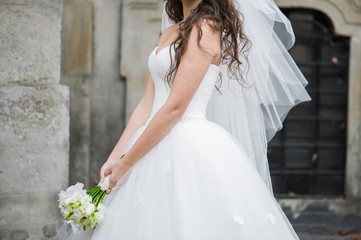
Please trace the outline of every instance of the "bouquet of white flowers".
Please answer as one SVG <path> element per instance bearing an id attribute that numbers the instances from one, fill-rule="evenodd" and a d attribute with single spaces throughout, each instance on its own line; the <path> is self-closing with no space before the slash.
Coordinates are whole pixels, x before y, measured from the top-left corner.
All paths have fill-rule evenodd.
<path id="1" fill-rule="evenodd" d="M 93 189 L 87 191 L 83 189 L 84 184 L 78 182 L 78 183 L 67 188 L 66 191 L 61 191 L 59 194 L 59 206 L 61 213 L 66 220 L 66 222 L 71 224 L 73 231 L 75 232 L 82 229 L 85 230 L 88 228 L 94 228 L 104 219 L 105 209 L 103 205 L 103 200 L 107 189 L 109 185 L 109 175 L 105 180 Z"/>
<path id="2" fill-rule="evenodd" d="M 88 191 L 83 188 L 84 184 L 78 182 L 78 183 L 67 188 L 66 191 L 61 191 L 59 194 L 59 206 L 61 213 L 66 220 L 65 222 L 70 223 L 74 232 L 76 232 L 81 229 L 85 230 L 89 228 L 94 228 L 104 220 L 105 210 L 103 203 L 103 200 L 107 191 L 109 187 L 110 181 L 109 182 L 110 175 L 109 175 L 94 188 Z M 120 158 L 124 157 L 124 153 Z"/>

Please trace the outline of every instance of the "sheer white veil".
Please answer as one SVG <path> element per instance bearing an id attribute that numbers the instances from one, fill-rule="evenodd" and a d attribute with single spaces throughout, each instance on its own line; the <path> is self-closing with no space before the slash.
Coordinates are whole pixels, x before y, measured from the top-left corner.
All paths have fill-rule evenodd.
<path id="1" fill-rule="evenodd" d="M 235 139 L 246 153 L 271 191 L 272 187 L 267 155 L 267 144 L 283 126 L 283 121 L 291 108 L 300 103 L 312 100 L 304 88 L 308 83 L 287 51 L 294 45 L 295 39 L 291 23 L 272 0 L 234 0 L 237 8 L 244 15 L 244 32 L 251 42 L 252 46 L 248 54 L 248 74 L 243 75 L 246 85 L 251 87 L 244 88 L 228 74 L 226 63 L 222 63 L 221 67 L 222 75 L 222 84 L 220 90 L 222 94 L 215 90 L 207 107 L 207 116 L 208 120 L 215 122 L 225 128 Z M 163 8 L 162 31 L 173 24 Z"/>

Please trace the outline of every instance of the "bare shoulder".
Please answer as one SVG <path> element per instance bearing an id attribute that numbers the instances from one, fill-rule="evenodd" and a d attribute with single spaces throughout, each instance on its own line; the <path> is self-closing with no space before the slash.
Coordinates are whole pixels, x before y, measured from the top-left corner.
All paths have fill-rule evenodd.
<path id="1" fill-rule="evenodd" d="M 215 37 L 219 37 L 220 39 L 221 33 L 218 29 L 217 31 L 216 23 L 212 20 L 208 19 L 202 19 L 201 22 L 201 28 L 204 33 Z"/>
<path id="2" fill-rule="evenodd" d="M 163 30 L 162 35 L 168 35 L 176 31 L 177 31 L 179 24 L 180 23 L 175 23 L 177 24 L 173 24 L 168 27 L 169 28 L 164 29 L 164 32 Z"/>
<path id="3" fill-rule="evenodd" d="M 169 45 L 170 41 L 170 40 L 174 40 L 177 37 L 178 33 L 179 24 L 177 23 L 170 26 L 163 31 L 159 39 L 158 44 L 159 45 L 163 45 L 161 44 L 166 43 L 165 45 Z"/>
<path id="4" fill-rule="evenodd" d="M 215 59 L 219 59 L 221 55 L 221 32 L 215 27 L 215 23 L 211 20 L 207 19 L 202 19 L 200 25 L 201 34 L 200 36 L 199 45 L 198 42 L 198 33 L 199 29 L 195 24 L 192 28 L 192 29 L 189 40 L 189 41 L 193 42 L 190 44 L 197 44 L 198 47 L 202 48 L 205 52 L 214 57 L 215 61 L 217 62 L 219 61 Z"/>

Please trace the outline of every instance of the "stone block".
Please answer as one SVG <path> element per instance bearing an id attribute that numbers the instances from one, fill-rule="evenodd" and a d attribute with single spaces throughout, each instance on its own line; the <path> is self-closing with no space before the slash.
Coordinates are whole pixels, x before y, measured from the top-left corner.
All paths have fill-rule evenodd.
<path id="1" fill-rule="evenodd" d="M 59 186 L 66 187 L 68 180 L 67 176 L 68 170 L 68 153 L 69 145 L 68 141 L 69 135 L 68 91 L 67 87 L 61 86 L 46 87 L 44 86 L 35 87 L 15 86 L 2 86 L 0 90 L 0 159 L 2 170 L 0 173 L 0 192 L 3 194 L 18 194 L 28 191 L 46 192 L 52 189 L 59 189 Z"/>
<path id="2" fill-rule="evenodd" d="M 70 95 L 70 154 L 69 183 L 73 184 L 77 182 L 81 182 L 88 186 L 89 172 L 89 156 L 90 132 L 90 126 L 91 122 L 90 117 L 91 110 L 90 105 L 90 79 L 86 77 L 63 75 L 61 81 L 64 84 L 69 85 Z"/>
<path id="3" fill-rule="evenodd" d="M 0 0 L 1 4 L 5 5 L 22 5 L 27 6 L 25 5 L 31 6 L 35 5 L 40 6 L 44 6 L 51 7 L 55 9 L 58 9 L 58 11 L 61 11 L 62 7 L 62 4 L 63 0 Z"/>
<path id="4" fill-rule="evenodd" d="M 0 194 L 0 235 L 0 239 L 50 239 L 55 236 L 57 227 L 58 229 L 61 224 L 61 217 L 60 212 L 57 206 L 57 192 L 39 193 L 34 192 L 27 194 L 25 190 L 23 194 Z"/>
<path id="5" fill-rule="evenodd" d="M 90 75 L 92 70 L 92 29 L 93 25 L 92 4 L 90 1 L 82 1 L 64 0 L 63 25 L 62 34 L 63 44 L 63 73 L 67 75 Z"/>
<path id="6" fill-rule="evenodd" d="M 19 1 L 19 5 L 14 1 L 8 1 L 9 3 L 5 4 L 7 1 L 0 3 L 0 84 L 8 83 L 23 84 L 27 85 L 40 83 L 42 84 L 59 82 L 60 76 L 60 46 L 61 40 L 60 36 L 61 24 L 61 11 L 59 11 L 59 1 L 54 1 L 54 3 L 30 5 L 23 1 Z"/>
<path id="7" fill-rule="evenodd" d="M 123 19 L 121 56 L 122 58 L 120 67 L 123 75 L 127 79 L 126 114 L 127 121 L 144 93 L 149 74 L 148 67 L 148 57 L 150 53 L 156 46 L 161 33 L 161 26 L 163 1 L 147 0 L 134 1 L 130 0 L 125 0 L 124 4 L 122 17 Z"/>
<path id="8" fill-rule="evenodd" d="M 0 239 L 49 239 L 61 222 L 57 202 L 58 192 L 68 186 L 69 136 L 69 94 L 67 86 L 56 85 L 32 86 L 0 86 L 0 181 Z"/>

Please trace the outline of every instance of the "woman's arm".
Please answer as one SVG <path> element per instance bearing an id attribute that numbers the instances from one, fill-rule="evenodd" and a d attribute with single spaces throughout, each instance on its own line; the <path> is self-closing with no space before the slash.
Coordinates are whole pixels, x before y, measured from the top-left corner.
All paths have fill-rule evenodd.
<path id="1" fill-rule="evenodd" d="M 143 125 L 150 115 L 152 108 L 154 96 L 154 84 L 151 75 L 149 75 L 147 85 L 144 94 L 142 98 L 134 110 L 119 140 L 109 156 L 106 162 L 102 167 L 100 171 L 100 181 L 103 181 L 104 177 L 110 173 L 110 168 L 114 161 L 119 160 L 125 151 L 128 143 L 133 135 L 137 129 Z"/>
<path id="2" fill-rule="evenodd" d="M 135 143 L 123 158 L 113 166 L 108 194 L 118 181 L 131 166 L 133 165 L 151 149 L 163 139 L 163 138 L 179 120 L 186 109 L 200 84 L 206 73 L 211 63 L 220 56 L 221 48 L 219 31 L 215 31 L 204 22 L 202 25 L 202 37 L 199 43 L 207 53 L 206 53 L 197 45 L 197 28 L 194 26 L 191 32 L 187 48 L 182 58 L 177 72 L 169 95 L 165 103 L 156 113 L 145 130 Z"/>

